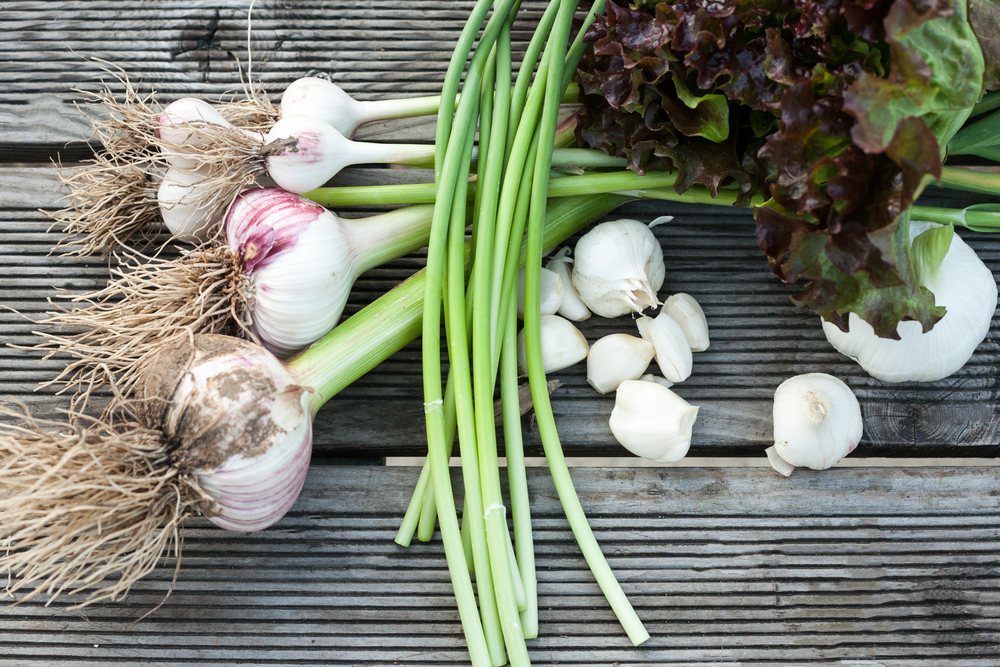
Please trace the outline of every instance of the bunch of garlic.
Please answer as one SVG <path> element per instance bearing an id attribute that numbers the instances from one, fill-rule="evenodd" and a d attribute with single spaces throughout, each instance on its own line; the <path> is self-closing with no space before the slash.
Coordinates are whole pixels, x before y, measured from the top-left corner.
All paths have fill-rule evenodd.
<path id="1" fill-rule="evenodd" d="M 862 418 L 859 402 L 846 384 L 833 376 L 820 373 L 810 373 L 793 377 L 783 382 L 775 391 L 773 408 L 774 446 L 766 450 L 769 461 L 776 471 L 787 477 L 798 465 L 817 470 L 824 470 L 834 465 L 856 448 L 862 436 Z"/>

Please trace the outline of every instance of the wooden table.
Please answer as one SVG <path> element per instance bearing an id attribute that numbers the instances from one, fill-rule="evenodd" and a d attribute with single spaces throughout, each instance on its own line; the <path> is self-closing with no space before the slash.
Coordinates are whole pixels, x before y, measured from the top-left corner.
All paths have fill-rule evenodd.
<path id="1" fill-rule="evenodd" d="M 995 667 L 1000 664 L 1000 492 L 990 459 L 1000 456 L 1000 333 L 996 324 L 967 367 L 947 381 L 916 385 L 887 385 L 874 380 L 827 344 L 816 317 L 795 308 L 787 297 L 796 290 L 772 278 L 752 236 L 752 218 L 746 211 L 641 202 L 613 214 L 645 220 L 671 213 L 675 221 L 656 228 L 668 266 L 663 295 L 686 290 L 704 306 L 712 333 L 712 348 L 696 357 L 693 376 L 676 391 L 701 408 L 690 456 L 697 461 L 751 457 L 760 463 L 771 438 L 770 403 L 775 386 L 795 373 L 828 372 L 848 382 L 862 403 L 866 437 L 851 459 L 897 457 L 932 459 L 922 467 L 889 463 L 794 473 L 788 480 L 762 467 L 580 467 L 573 475 L 598 539 L 653 639 L 633 648 L 600 594 L 570 534 L 545 467 L 531 468 L 541 611 L 540 637 L 528 643 L 534 662 L 565 665 L 807 665 Z M 172 562 L 144 580 L 126 600 L 73 612 L 65 600 L 47 607 L 35 602 L 0 611 L 0 665 L 420 665 L 468 661 L 439 540 L 403 549 L 391 541 L 418 471 L 384 464 L 384 459 L 424 452 L 418 347 L 412 344 L 330 402 L 317 419 L 314 463 L 301 499 L 276 527 L 254 535 L 232 534 L 195 521 L 186 535 L 183 566 L 170 598 L 150 616 L 136 623 L 170 588 Z M 164 102 L 187 95 L 219 96 L 239 83 L 235 57 L 245 64 L 247 3 L 228 0 L 21 2 L 0 3 L 0 303 L 37 316 L 62 288 L 80 292 L 103 286 L 108 267 L 99 261 L 48 256 L 55 239 L 41 210 L 57 208 L 55 157 L 69 163 L 87 157 L 86 130 L 72 104 L 102 85 L 93 57 L 116 63 Z M 318 69 L 360 99 L 437 93 L 455 40 L 473 3 L 466 0 L 397 2 L 378 0 L 265 1 L 254 4 L 252 36 L 253 73 L 274 96 L 295 78 Z M 614 398 L 593 393 L 580 366 L 555 374 L 564 384 L 552 398 L 568 456 L 626 456 L 606 428 Z M 38 414 L 54 414 L 66 399 L 34 388 L 57 372 L 62 362 L 4 346 L 0 350 L 0 395 L 28 402 Z M 417 253 L 363 275 L 345 314 L 349 315 L 422 265 Z M 433 118 L 379 123 L 362 129 L 358 139 L 432 142 Z M 368 167 L 343 172 L 336 184 L 426 181 L 427 173 Z M 0 344 L 33 344 L 35 326 L 12 312 L 0 311 Z M 995 273 L 1000 270 L 1000 239 L 961 232 Z M 614 331 L 633 331 L 631 321 L 594 318 L 581 328 L 591 341 Z M 523 50 L 541 4 L 527 1 L 513 38 Z M 926 199 L 960 205 L 984 200 L 936 192 Z M 528 455 L 541 455 L 537 433 L 525 418 Z"/>

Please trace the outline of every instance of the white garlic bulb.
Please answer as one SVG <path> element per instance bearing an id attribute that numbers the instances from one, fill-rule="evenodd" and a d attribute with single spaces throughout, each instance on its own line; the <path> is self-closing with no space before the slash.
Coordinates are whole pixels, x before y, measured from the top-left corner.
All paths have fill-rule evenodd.
<path id="1" fill-rule="evenodd" d="M 691 442 L 692 430 L 699 408 L 691 405 L 671 390 L 655 382 L 631 380 L 621 383 L 617 390 L 615 404 L 609 422 L 612 433 L 619 443 L 635 455 L 659 462 L 676 462 L 687 454 Z"/>
<path id="2" fill-rule="evenodd" d="M 368 119 L 360 113 L 359 102 L 334 83 L 317 77 L 303 77 L 292 82 L 285 90 L 281 98 L 280 109 L 282 117 L 292 115 L 309 115 L 320 119 L 332 126 L 346 137 L 352 136 L 358 126 Z"/>
<path id="3" fill-rule="evenodd" d="M 585 337 L 572 323 L 556 315 L 543 315 L 540 319 L 541 348 L 544 372 L 548 373 L 563 369 L 578 363 L 587 357 L 589 346 Z M 518 366 L 522 375 L 527 374 L 527 361 L 525 335 L 523 329 L 518 336 Z"/>
<path id="4" fill-rule="evenodd" d="M 177 168 L 194 169 L 202 164 L 199 154 L 212 147 L 214 136 L 201 130 L 207 126 L 220 126 L 228 128 L 243 135 L 255 144 L 263 143 L 263 135 L 236 127 L 227 121 L 209 102 L 195 98 L 181 98 L 166 106 L 158 117 L 158 135 L 160 140 L 167 143 L 161 149 L 170 165 Z"/>
<path id="5" fill-rule="evenodd" d="M 997 305 L 998 291 L 992 273 L 965 242 L 955 234 L 944 260 L 936 271 L 921 272 L 919 282 L 934 294 L 935 304 L 946 308 L 946 314 L 925 334 L 919 321 L 904 321 L 899 323 L 896 330 L 901 340 L 879 338 L 869 324 L 852 312 L 848 320 L 849 332 L 843 332 L 834 324 L 823 322 L 823 328 L 827 338 L 838 351 L 858 362 L 871 376 L 887 382 L 934 381 L 947 377 L 963 367 L 988 332 Z M 910 222 L 911 240 L 921 233 L 938 225 L 926 222 Z"/>
<path id="6" fill-rule="evenodd" d="M 623 381 L 638 379 L 645 371 L 654 356 L 653 345 L 644 339 L 625 334 L 611 334 L 600 339 L 592 345 L 587 357 L 587 379 L 589 384 L 602 395 L 615 390 Z"/>
<path id="7" fill-rule="evenodd" d="M 810 373 L 789 378 L 774 391 L 773 420 L 775 445 L 767 450 L 768 458 L 777 471 L 787 476 L 794 467 L 802 466 L 817 470 L 824 470 L 834 465 L 854 449 L 861 440 L 863 430 L 860 406 L 850 388 L 838 378 L 823 373 Z"/>
<path id="8" fill-rule="evenodd" d="M 262 530 L 279 520 L 293 504 L 306 478 L 312 447 L 311 391 L 299 386 L 283 364 L 255 344 L 228 336 L 202 335 L 191 337 L 183 336 L 161 353 L 147 371 L 140 389 L 142 420 L 160 430 L 173 467 L 194 477 L 203 491 L 214 501 L 214 507 L 205 509 L 209 520 L 222 528 L 244 532 Z"/>
<path id="9" fill-rule="evenodd" d="M 563 301 L 566 291 L 561 276 L 557 273 L 542 267 L 540 275 L 540 304 L 539 311 L 541 315 L 553 315 L 558 312 Z M 525 269 L 523 266 L 518 272 L 517 299 L 517 311 L 518 317 L 523 319 L 524 313 L 524 291 Z"/>
<path id="10" fill-rule="evenodd" d="M 649 341 L 653 346 L 657 363 L 664 377 L 674 383 L 682 382 L 690 376 L 693 366 L 692 350 L 687 337 L 680 325 L 663 310 L 656 318 L 642 317 L 635 320 L 642 338 Z"/>
<path id="11" fill-rule="evenodd" d="M 206 241 L 222 217 L 224 208 L 230 202 L 214 201 L 205 201 L 204 185 L 210 174 L 210 169 L 206 167 L 195 169 L 184 169 L 171 166 L 168 170 L 158 186 L 157 197 L 161 215 L 165 225 L 177 237 L 199 241 Z"/>
<path id="12" fill-rule="evenodd" d="M 586 320 L 591 317 L 591 312 L 580 298 L 572 284 L 571 269 L 573 261 L 569 256 L 570 250 L 568 246 L 562 248 L 546 263 L 545 268 L 557 273 L 562 279 L 564 290 L 564 297 L 558 310 L 558 314 L 571 321 L 577 322 Z"/>
<path id="13" fill-rule="evenodd" d="M 677 293 L 667 299 L 662 310 L 678 323 L 686 336 L 692 351 L 699 352 L 707 350 L 710 344 L 708 327 L 706 317 L 701 307 L 693 297 L 685 293 Z"/>
<path id="14" fill-rule="evenodd" d="M 665 275 L 665 268 L 660 244 L 647 226 L 635 220 L 622 220 L 602 223 L 580 238 L 575 249 L 572 283 L 583 302 L 596 314 L 610 318 L 658 306 L 657 291 L 662 285 Z"/>

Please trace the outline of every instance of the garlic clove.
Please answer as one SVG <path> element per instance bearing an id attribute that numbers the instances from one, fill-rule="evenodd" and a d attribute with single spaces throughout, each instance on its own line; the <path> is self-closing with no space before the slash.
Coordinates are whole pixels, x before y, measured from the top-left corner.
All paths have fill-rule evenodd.
<path id="1" fill-rule="evenodd" d="M 566 291 L 561 276 L 557 273 L 542 267 L 540 283 L 540 306 L 539 311 L 541 315 L 556 315 L 563 301 Z M 524 282 L 525 270 L 523 266 L 519 271 L 518 278 L 517 294 L 518 298 L 517 305 L 517 313 L 519 318 L 523 319 L 524 313 Z"/>
<path id="2" fill-rule="evenodd" d="M 608 423 L 614 436 L 626 449 L 638 456 L 658 462 L 675 462 L 684 457 L 689 450 L 693 427 L 699 408 L 691 405 L 671 390 L 657 383 L 632 380 L 621 383 L 617 390 L 615 405 Z"/>
<path id="3" fill-rule="evenodd" d="M 899 322 L 896 331 L 901 340 L 879 338 L 869 324 L 852 312 L 848 319 L 849 332 L 843 332 L 834 324 L 823 322 L 823 330 L 829 342 L 841 353 L 855 360 L 873 377 L 886 382 L 935 381 L 950 376 L 964 366 L 987 335 L 997 306 L 998 290 L 991 271 L 965 242 L 955 233 L 950 247 L 939 268 L 933 272 L 921 272 L 920 283 L 934 294 L 936 305 L 946 306 L 947 312 L 929 332 L 923 333 L 920 323 L 912 321 Z M 911 221 L 910 226 L 911 240 L 922 232 L 934 227 L 934 223 Z"/>
<path id="4" fill-rule="evenodd" d="M 589 346 L 585 337 L 572 323 L 556 315 L 542 315 L 540 322 L 541 348 L 544 372 L 550 373 L 572 366 L 587 357 Z M 518 336 L 518 366 L 522 375 L 527 375 L 527 364 L 525 335 L 523 329 Z"/>
<path id="5" fill-rule="evenodd" d="M 682 382 L 691 375 L 693 364 L 692 351 L 686 335 L 680 325 L 663 310 L 656 318 L 641 317 L 635 320 L 642 338 L 651 342 L 654 348 L 656 361 L 664 377 L 674 383 Z"/>
<path id="6" fill-rule="evenodd" d="M 580 298 L 572 284 L 571 267 L 573 260 L 568 256 L 570 251 L 569 247 L 562 247 L 544 267 L 558 273 L 562 279 L 564 290 L 564 298 L 557 312 L 566 319 L 577 322 L 586 320 L 591 317 L 591 312 Z"/>
<path id="7" fill-rule="evenodd" d="M 575 259 L 572 275 L 572 283 L 583 302 L 595 313 L 603 317 L 614 317 L 658 306 L 657 291 L 662 285 L 666 273 L 660 244 L 647 226 L 635 220 L 623 220 L 602 223 L 580 238 L 574 252 Z"/>
<path id="8" fill-rule="evenodd" d="M 671 388 L 674 384 L 674 383 L 662 377 L 651 374 L 646 374 L 637 379 L 641 380 L 639 381 L 653 382 L 657 383 L 667 388 Z"/>
<path id="9" fill-rule="evenodd" d="M 774 461 L 773 456 L 792 466 L 802 466 L 817 470 L 824 470 L 834 465 L 854 449 L 860 441 L 863 433 L 861 410 L 858 401 L 848 386 L 837 378 L 823 373 L 810 373 L 789 378 L 774 391 L 773 420 L 775 444 L 768 456 L 777 471 L 786 474 Z"/>
<path id="10" fill-rule="evenodd" d="M 699 352 L 707 350 L 710 344 L 708 326 L 704 312 L 696 300 L 687 293 L 677 293 L 666 300 L 663 310 L 680 325 L 693 352 Z"/>
<path id="11" fill-rule="evenodd" d="M 600 339 L 592 345 L 587 357 L 587 379 L 589 384 L 601 394 L 616 390 L 623 381 L 638 379 L 644 372 L 654 356 L 653 345 L 644 339 L 625 334 L 611 334 Z"/>

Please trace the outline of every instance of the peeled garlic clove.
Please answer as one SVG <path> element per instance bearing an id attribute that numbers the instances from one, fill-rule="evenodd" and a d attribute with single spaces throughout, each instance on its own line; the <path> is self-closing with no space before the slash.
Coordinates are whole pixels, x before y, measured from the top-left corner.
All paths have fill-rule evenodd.
<path id="1" fill-rule="evenodd" d="M 602 223 L 579 239 L 574 253 L 575 261 L 572 276 L 572 283 L 583 302 L 595 313 L 603 317 L 614 317 L 658 306 L 657 291 L 662 285 L 666 273 L 660 244 L 647 226 L 635 220 L 623 220 Z"/>
<path id="2" fill-rule="evenodd" d="M 997 306 L 998 290 L 991 271 L 956 233 L 938 270 L 931 272 L 921 272 L 920 283 L 934 294 L 936 305 L 947 307 L 946 314 L 925 334 L 919 322 L 901 321 L 895 329 L 901 340 L 879 338 L 869 324 L 852 312 L 848 319 L 849 331 L 845 333 L 832 323 L 822 322 L 827 339 L 838 351 L 858 362 L 871 376 L 887 382 L 934 381 L 947 377 L 962 368 L 988 333 Z M 910 225 L 911 239 L 936 225 L 932 223 L 912 221 Z"/>
<path id="3" fill-rule="evenodd" d="M 545 266 L 546 269 L 556 272 L 562 279 L 564 290 L 564 298 L 558 310 L 558 314 L 571 321 L 584 321 L 591 317 L 591 312 L 580 298 L 572 284 L 571 271 L 572 259 L 568 256 L 570 251 L 569 247 L 562 247 Z"/>
<path id="4" fill-rule="evenodd" d="M 707 350 L 710 344 L 708 326 L 703 310 L 693 297 L 685 293 L 677 293 L 666 300 L 662 310 L 678 323 L 686 336 L 692 351 L 698 352 Z"/>
<path id="5" fill-rule="evenodd" d="M 654 382 L 659 384 L 667 388 L 671 388 L 674 384 L 674 383 L 662 377 L 651 374 L 645 374 L 640 377 L 638 381 Z"/>
<path id="6" fill-rule="evenodd" d="M 657 383 L 632 380 L 621 383 L 617 390 L 615 404 L 609 422 L 612 433 L 619 443 L 635 455 L 659 462 L 675 462 L 684 457 L 690 446 L 692 430 L 699 408 L 688 403 L 671 390 Z"/>
<path id="7" fill-rule="evenodd" d="M 808 467 L 817 470 L 823 470 L 833 466 L 856 447 L 862 436 L 862 418 L 859 403 L 849 387 L 839 379 L 823 373 L 811 373 L 793 377 L 783 382 L 775 391 L 773 413 L 775 446 L 767 451 L 773 467 L 782 474 L 791 474 L 786 465 Z M 781 459 L 777 466 L 774 460 L 775 456 Z"/>
<path id="8" fill-rule="evenodd" d="M 540 285 L 540 315 L 553 315 L 557 313 L 563 301 L 565 293 L 565 286 L 560 275 L 542 267 Z M 518 275 L 518 293 L 517 309 L 518 317 L 523 319 L 524 311 L 524 282 L 525 270 L 522 266 Z"/>
<path id="9" fill-rule="evenodd" d="M 581 361 L 587 357 L 589 346 L 586 339 L 572 323 L 556 315 L 543 315 L 540 320 L 541 349 L 545 374 L 561 370 Z M 525 334 L 523 330 L 518 334 L 518 367 L 523 376 L 527 374 L 527 364 Z"/>
<path id="10" fill-rule="evenodd" d="M 592 345 L 587 357 L 587 380 L 599 393 L 604 394 L 616 390 L 622 382 L 639 378 L 644 372 L 653 358 L 654 352 L 652 344 L 646 340 L 625 334 L 611 334 L 600 339 Z"/>
<path id="11" fill-rule="evenodd" d="M 656 318 L 644 317 L 639 318 L 636 322 L 642 338 L 652 343 L 659 368 L 666 379 L 674 383 L 682 382 L 690 376 L 693 364 L 692 350 L 685 334 L 680 325 L 663 310 Z"/>

